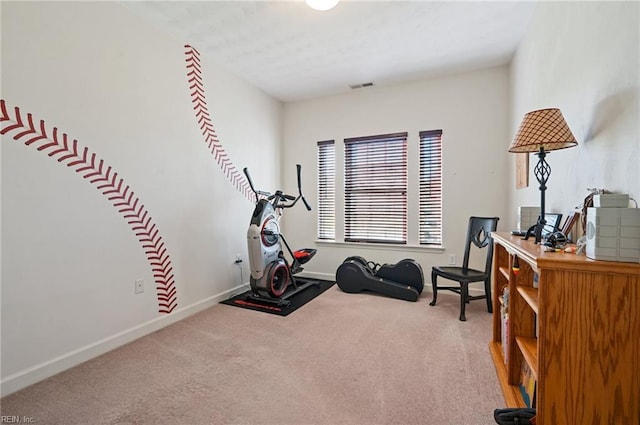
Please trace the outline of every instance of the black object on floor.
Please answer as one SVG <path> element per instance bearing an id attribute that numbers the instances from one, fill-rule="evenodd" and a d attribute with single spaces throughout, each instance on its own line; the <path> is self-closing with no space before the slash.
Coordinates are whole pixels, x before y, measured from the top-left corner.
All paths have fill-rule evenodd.
<path id="1" fill-rule="evenodd" d="M 356 293 L 364 291 L 370 291 L 391 297 L 416 302 L 424 287 L 424 281 L 422 269 L 419 263 L 411 259 L 404 259 L 395 264 L 385 264 L 381 265 L 373 262 L 368 262 L 363 257 L 354 256 L 346 258 L 336 271 L 336 281 L 342 291 L 348 293 Z"/>
<path id="2" fill-rule="evenodd" d="M 230 298 L 221 302 L 223 304 L 229 305 L 262 312 L 284 316 L 288 315 L 309 302 L 333 286 L 336 282 L 315 279 L 295 278 L 300 285 L 310 281 L 317 282 L 317 284 L 309 286 L 308 288 L 287 299 L 286 305 L 279 305 L 270 301 L 260 299 L 255 297 L 250 290 Z"/>
<path id="3" fill-rule="evenodd" d="M 528 425 L 535 424 L 536 410 L 535 408 L 506 408 L 502 409 L 494 409 L 494 418 L 497 424 L 502 425 Z"/>

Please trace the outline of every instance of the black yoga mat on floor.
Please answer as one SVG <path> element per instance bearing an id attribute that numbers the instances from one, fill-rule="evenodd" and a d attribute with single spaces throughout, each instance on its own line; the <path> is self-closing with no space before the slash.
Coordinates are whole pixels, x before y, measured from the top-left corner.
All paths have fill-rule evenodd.
<path id="1" fill-rule="evenodd" d="M 248 291 L 230 298 L 220 303 L 233 306 L 282 316 L 286 316 L 309 302 L 333 286 L 336 282 L 313 279 L 306 279 L 298 278 L 297 281 L 300 286 L 308 282 L 316 282 L 317 284 L 311 286 L 287 299 L 290 305 L 279 305 L 272 303 L 249 297 L 252 292 Z"/>

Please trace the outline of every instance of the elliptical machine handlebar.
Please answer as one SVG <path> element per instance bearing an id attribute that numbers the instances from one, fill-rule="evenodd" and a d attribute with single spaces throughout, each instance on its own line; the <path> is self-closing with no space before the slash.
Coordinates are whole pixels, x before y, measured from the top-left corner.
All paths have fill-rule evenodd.
<path id="1" fill-rule="evenodd" d="M 243 168 L 243 170 L 246 177 L 250 187 L 256 197 L 256 203 L 257 203 L 259 199 L 259 195 L 267 196 L 271 196 L 270 192 L 258 191 L 255 189 L 251 178 L 247 167 Z"/>
<path id="2" fill-rule="evenodd" d="M 274 208 L 292 208 L 301 198 L 305 206 L 309 212 L 312 208 L 302 194 L 301 185 L 301 164 L 296 164 L 297 171 L 298 197 L 286 194 L 279 190 L 272 194 L 268 192 L 256 190 L 252 181 L 247 167 L 243 168 L 243 171 L 246 177 L 250 187 L 256 197 L 256 203 L 258 203 L 260 195 L 266 196 L 268 201 L 272 201 Z M 291 203 L 284 203 L 288 201 Z"/>
<path id="3" fill-rule="evenodd" d="M 280 191 L 275 191 L 277 192 L 267 197 L 267 200 L 272 200 L 278 198 L 278 200 L 283 201 L 295 201 L 296 199 L 294 196 L 285 194 Z"/>
<path id="4" fill-rule="evenodd" d="M 297 181 L 299 194 L 299 198 L 301 198 L 305 206 L 308 211 L 311 211 L 311 207 L 306 200 L 303 195 L 301 189 L 301 166 L 302 165 L 298 164 L 296 165 L 297 171 Z"/>

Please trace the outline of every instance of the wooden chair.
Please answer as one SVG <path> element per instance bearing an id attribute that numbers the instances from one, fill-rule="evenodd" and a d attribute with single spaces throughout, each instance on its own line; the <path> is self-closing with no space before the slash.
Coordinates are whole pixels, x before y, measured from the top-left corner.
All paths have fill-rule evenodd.
<path id="1" fill-rule="evenodd" d="M 433 266 L 431 275 L 433 292 L 433 299 L 429 305 L 434 306 L 437 300 L 437 289 L 443 289 L 452 291 L 461 295 L 460 312 L 459 320 L 465 321 L 465 306 L 469 301 L 479 299 L 486 299 L 488 312 L 492 314 L 491 289 L 491 270 L 493 251 L 493 245 L 490 233 L 497 229 L 498 217 L 470 217 L 468 227 L 465 251 L 462 267 L 450 266 Z M 485 250 L 486 259 L 484 271 L 468 268 L 472 244 L 479 249 Z M 469 296 L 468 283 L 484 281 L 485 294 L 478 296 Z M 460 286 L 442 286 L 438 288 L 437 281 L 438 276 L 458 282 Z"/>

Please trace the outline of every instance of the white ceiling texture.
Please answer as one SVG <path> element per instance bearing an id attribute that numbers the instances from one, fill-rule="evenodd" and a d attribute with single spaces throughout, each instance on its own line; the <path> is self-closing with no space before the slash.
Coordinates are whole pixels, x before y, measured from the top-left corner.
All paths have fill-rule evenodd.
<path id="1" fill-rule="evenodd" d="M 281 101 L 293 101 L 347 92 L 353 86 L 373 82 L 376 86 L 387 85 L 450 73 L 460 72 L 508 63 L 524 33 L 535 8 L 535 2 L 453 1 L 371 1 L 343 0 L 330 11 L 317 11 L 308 7 L 303 0 L 284 1 L 121 1 L 123 6 L 198 49 L 202 58 L 217 63 Z"/>

